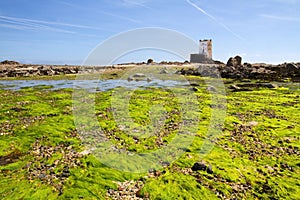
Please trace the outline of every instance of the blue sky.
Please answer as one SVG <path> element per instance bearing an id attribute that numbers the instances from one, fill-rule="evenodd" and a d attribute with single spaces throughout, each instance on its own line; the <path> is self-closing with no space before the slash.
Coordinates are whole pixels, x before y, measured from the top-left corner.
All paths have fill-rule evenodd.
<path id="1" fill-rule="evenodd" d="M 245 62 L 265 62 L 270 63 L 299 62 L 300 50 L 300 0 L 226 0 L 98 0 L 49 0 L 45 1 L 37 0 L 0 0 L 0 60 L 10 59 L 26 63 L 65 64 L 81 64 L 84 60 L 95 47 L 106 39 L 122 32 L 137 28 L 150 27 L 157 27 L 175 30 L 191 38 L 196 42 L 200 39 L 213 39 L 213 58 L 225 62 L 230 56 L 241 55 Z M 144 61 L 150 57 L 157 61 L 164 60 L 177 60 L 173 55 L 146 50 L 148 51 L 134 53 L 119 60 L 119 62 L 134 61 Z"/>

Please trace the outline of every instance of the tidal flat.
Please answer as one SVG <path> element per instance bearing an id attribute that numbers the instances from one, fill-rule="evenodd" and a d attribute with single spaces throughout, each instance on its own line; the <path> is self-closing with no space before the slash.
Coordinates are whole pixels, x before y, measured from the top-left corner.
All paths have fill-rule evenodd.
<path id="1" fill-rule="evenodd" d="M 180 127 L 188 126 L 188 119 L 194 119 L 195 126 L 184 129 L 192 134 L 193 138 L 184 148 L 180 147 L 181 155 L 174 159 L 167 157 L 157 161 L 161 164 L 161 168 L 150 168 L 138 173 L 132 173 L 128 170 L 120 170 L 107 165 L 97 156 L 97 152 L 91 153 L 88 148 L 93 138 L 86 139 L 82 133 L 84 122 L 75 123 L 74 106 L 74 88 L 54 89 L 45 86 L 29 87 L 12 90 L 0 88 L 0 199 L 298 199 L 300 192 L 300 118 L 299 85 L 292 83 L 285 83 L 273 88 L 259 86 L 240 90 L 233 90 L 232 85 L 242 86 L 250 83 L 224 79 L 224 93 L 218 93 L 216 88 L 209 88 L 209 82 L 215 80 L 196 76 L 190 76 L 186 78 L 192 84 L 184 86 L 174 86 L 170 88 L 147 86 L 131 91 L 125 88 L 119 87 L 93 93 L 95 118 L 103 136 L 109 140 L 117 149 L 138 154 L 152 152 L 170 145 L 176 136 L 182 134 Z M 193 104 L 197 109 L 189 110 L 186 115 L 183 105 L 189 98 L 179 100 L 175 94 L 194 95 Z M 127 99 L 127 113 L 117 113 L 118 109 L 122 106 L 116 95 L 122 94 L 123 99 Z M 221 123 L 210 123 L 221 109 L 223 111 Z M 211 145 L 209 151 L 201 154 L 203 145 L 207 139 Z M 125 160 L 115 160 L 111 159 L 120 166 L 128 166 Z M 222 100 L 220 104 L 214 103 L 214 96 Z M 222 130 L 212 136 L 209 130 Z"/>

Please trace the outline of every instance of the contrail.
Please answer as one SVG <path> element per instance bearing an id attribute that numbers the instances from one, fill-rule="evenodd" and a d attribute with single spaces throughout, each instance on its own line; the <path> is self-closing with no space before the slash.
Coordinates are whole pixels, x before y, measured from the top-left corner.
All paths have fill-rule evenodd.
<path id="1" fill-rule="evenodd" d="M 105 11 L 101 11 L 101 13 L 106 15 L 114 17 L 128 21 L 139 24 L 142 24 L 142 22 L 131 18 L 120 15 L 115 14 L 106 12 Z"/>
<path id="2" fill-rule="evenodd" d="M 204 10 L 198 6 L 194 3 L 189 0 L 186 0 L 186 2 L 195 8 L 202 13 L 207 16 L 211 19 L 217 23 L 229 32 L 238 38 L 242 40 L 247 40 L 245 39 L 244 38 L 233 31 L 227 26 L 224 24 L 218 21 L 215 17 L 208 13 Z"/>
<path id="3" fill-rule="evenodd" d="M 58 32 L 69 33 L 74 34 L 75 32 L 62 29 L 56 28 L 41 24 L 25 21 L 19 18 L 13 18 L 4 16 L 0 16 L 0 22 L 5 22 L 1 24 L 0 25 L 0 26 L 10 28 L 22 30 L 48 30 Z"/>
<path id="4" fill-rule="evenodd" d="M 135 0 L 123 0 L 123 3 L 126 4 L 130 4 L 142 7 L 149 9 L 152 9 L 150 7 L 146 6 L 143 2 Z"/>
<path id="5" fill-rule="evenodd" d="M 99 13 L 114 17 L 124 20 L 135 23 L 140 24 L 142 24 L 142 22 L 134 19 L 132 18 L 127 17 L 120 15 L 115 14 L 103 11 L 97 10 L 98 13 L 99 11 Z M 60 3 L 65 5 L 71 7 L 78 9 L 85 10 L 85 12 L 94 12 L 94 11 L 86 7 L 79 6 L 75 4 L 70 3 L 63 1 L 59 1 Z M 142 4 L 134 3 L 132 1 L 132 5 L 133 4 L 145 7 L 146 6 Z"/>
<path id="6" fill-rule="evenodd" d="M 11 17 L 0 15 L 0 19 L 4 19 L 13 21 L 28 24 L 33 23 L 37 25 L 42 24 L 55 25 L 71 27 L 78 28 L 89 29 L 102 30 L 102 29 L 95 27 L 90 26 L 86 26 L 74 24 L 63 23 L 57 22 L 48 21 L 38 20 L 22 18 Z"/>
<path id="7" fill-rule="evenodd" d="M 20 20 L 12 20 L 4 18 L 0 16 L 0 22 L 4 22 L 2 23 L 0 23 L 0 26 L 3 27 L 15 29 L 22 30 L 33 30 L 31 31 L 38 30 L 47 30 L 57 32 L 67 33 L 74 34 L 75 32 L 70 31 L 62 29 L 56 28 L 55 28 L 48 26 L 40 24 L 29 22 L 24 21 Z"/>
<path id="8" fill-rule="evenodd" d="M 258 15 L 265 18 L 276 20 L 287 21 L 294 21 L 299 22 L 300 20 L 300 18 L 291 17 L 283 16 L 279 16 L 264 14 L 260 14 L 262 15 Z"/>

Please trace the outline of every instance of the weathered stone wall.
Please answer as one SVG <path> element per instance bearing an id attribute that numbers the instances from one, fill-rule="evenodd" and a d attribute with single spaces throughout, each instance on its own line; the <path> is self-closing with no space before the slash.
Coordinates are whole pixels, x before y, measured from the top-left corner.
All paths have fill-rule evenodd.
<path id="1" fill-rule="evenodd" d="M 190 62 L 193 63 L 207 63 L 205 64 L 209 63 L 213 63 L 213 62 L 212 60 L 207 58 L 204 54 L 191 54 L 190 58 Z"/>

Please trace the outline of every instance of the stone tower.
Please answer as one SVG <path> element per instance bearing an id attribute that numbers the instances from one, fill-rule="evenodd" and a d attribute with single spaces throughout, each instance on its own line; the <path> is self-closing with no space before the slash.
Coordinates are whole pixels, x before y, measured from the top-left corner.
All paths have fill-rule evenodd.
<path id="1" fill-rule="evenodd" d="M 210 38 L 209 40 L 205 39 L 206 40 L 200 40 L 199 43 L 200 41 L 200 45 L 199 54 L 200 54 L 204 55 L 206 58 L 211 60 L 212 58 L 212 41 Z"/>
<path id="2" fill-rule="evenodd" d="M 200 43 L 199 48 L 199 53 L 195 54 L 191 54 L 190 57 L 190 62 L 193 63 L 213 63 L 212 56 L 212 40 L 210 39 L 206 39 L 202 40 L 199 40 Z"/>

